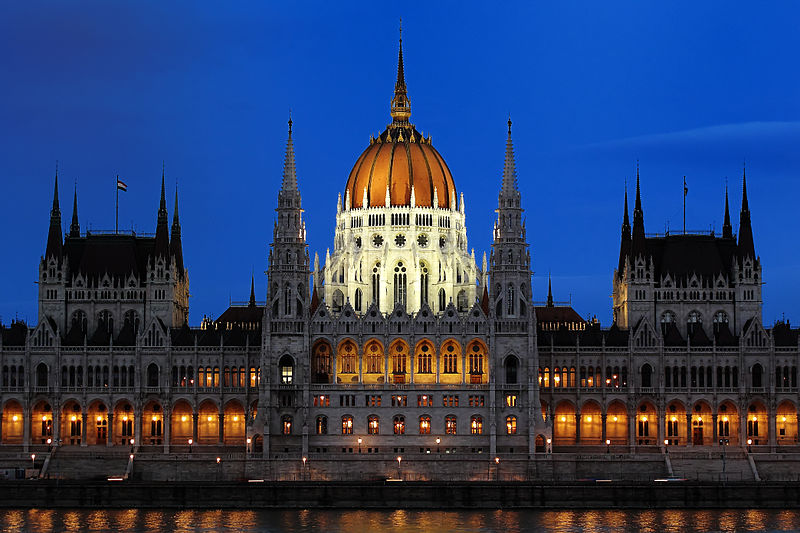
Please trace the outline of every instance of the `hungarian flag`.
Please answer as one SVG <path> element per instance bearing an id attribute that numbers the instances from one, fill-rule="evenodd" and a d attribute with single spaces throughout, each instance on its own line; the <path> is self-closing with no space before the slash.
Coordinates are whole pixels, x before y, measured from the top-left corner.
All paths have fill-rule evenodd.
<path id="1" fill-rule="evenodd" d="M 117 177 L 117 189 L 122 191 L 125 192 L 127 191 L 127 185 Z"/>

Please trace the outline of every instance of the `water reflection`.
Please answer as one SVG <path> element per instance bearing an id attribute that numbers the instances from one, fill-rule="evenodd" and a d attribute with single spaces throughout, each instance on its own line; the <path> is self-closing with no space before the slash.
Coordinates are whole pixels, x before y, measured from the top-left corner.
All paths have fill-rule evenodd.
<path id="1" fill-rule="evenodd" d="M 227 510 L 34 510 L 8 510 L 0 512 L 0 532 L 91 531 L 152 532 L 192 532 L 201 531 L 279 533 L 296 533 L 318 531 L 337 533 L 364 531 L 379 533 L 437 533 L 441 531 L 464 533 L 526 533 L 533 532 L 556 533 L 580 532 L 593 533 L 623 532 L 778 531 L 795 530 L 800 522 L 800 510 L 598 510 L 520 511 L 498 510 L 483 511 L 353 510 L 283 510 L 279 511 Z"/>

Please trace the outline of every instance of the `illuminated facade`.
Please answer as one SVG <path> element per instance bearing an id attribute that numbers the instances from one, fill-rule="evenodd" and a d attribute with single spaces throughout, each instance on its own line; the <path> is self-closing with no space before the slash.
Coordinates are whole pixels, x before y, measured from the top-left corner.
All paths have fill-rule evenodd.
<path id="1" fill-rule="evenodd" d="M 798 332 L 781 323 L 765 330 L 761 321 L 761 262 L 756 255 L 745 186 L 737 241 L 730 220 L 726 193 L 723 233 L 646 236 L 638 175 L 632 229 L 629 222 L 626 192 L 619 261 L 613 276 L 614 324 L 606 330 L 548 297 L 546 305 L 533 305 L 531 262 L 516 172 L 510 121 L 490 257 L 478 264 L 467 244 L 465 200 L 441 154 L 412 123 L 401 46 L 390 123 L 358 157 L 337 202 L 332 251 L 310 260 L 295 161 L 291 122 L 269 258 L 266 302 L 257 302 L 252 284 L 250 300 L 195 328 L 188 327 L 188 271 L 183 263 L 177 200 L 170 235 L 163 182 L 155 235 L 80 233 L 75 196 L 69 234 L 62 235 L 57 183 L 46 250 L 39 267 L 39 322 L 33 329 L 19 322 L 0 329 L 2 444 L 16 446 L 131 446 L 152 453 L 229 447 L 270 459 L 446 454 L 526 457 L 591 448 L 720 445 L 797 446 Z"/>

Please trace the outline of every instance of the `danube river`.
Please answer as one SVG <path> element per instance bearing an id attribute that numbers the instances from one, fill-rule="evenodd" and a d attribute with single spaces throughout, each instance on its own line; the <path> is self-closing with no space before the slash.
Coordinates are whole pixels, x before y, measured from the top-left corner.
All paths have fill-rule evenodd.
<path id="1" fill-rule="evenodd" d="M 147 510 L 0 510 L 0 532 L 89 531 L 152 532 L 255 532 L 286 533 L 319 531 L 327 533 L 352 532 L 476 532 L 636 532 L 765 531 L 796 531 L 800 526 L 800 510 L 686 510 L 510 511 L 413 511 L 305 510 L 295 511 Z"/>

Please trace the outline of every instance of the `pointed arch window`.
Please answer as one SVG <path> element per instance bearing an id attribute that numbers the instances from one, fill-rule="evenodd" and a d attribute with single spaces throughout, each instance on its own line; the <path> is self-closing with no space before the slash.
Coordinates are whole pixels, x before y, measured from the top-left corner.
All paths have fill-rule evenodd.
<path id="1" fill-rule="evenodd" d="M 508 316 L 513 316 L 515 312 L 515 291 L 513 285 L 509 285 L 507 289 L 506 306 L 506 311 Z"/>
<path id="2" fill-rule="evenodd" d="M 291 288 L 287 285 L 284 290 L 284 314 L 287 316 L 291 314 L 291 303 L 292 299 Z"/>
<path id="3" fill-rule="evenodd" d="M 445 310 L 446 304 L 446 294 L 444 289 L 440 288 L 438 292 L 438 302 L 439 306 L 438 309 L 440 312 Z"/>
<path id="4" fill-rule="evenodd" d="M 355 294 L 355 311 L 359 312 L 362 311 L 362 302 L 363 294 L 361 289 L 356 289 Z"/>
<path id="5" fill-rule="evenodd" d="M 406 267 L 402 261 L 397 263 L 394 269 L 394 306 L 401 305 L 405 310 L 407 299 L 407 280 Z"/>
<path id="6" fill-rule="evenodd" d="M 372 282 L 371 286 L 372 292 L 372 300 L 376 306 L 380 307 L 380 263 L 377 263 L 372 270 Z"/>
<path id="7" fill-rule="evenodd" d="M 429 289 L 429 274 L 427 265 L 423 261 L 420 264 L 420 305 L 421 307 L 429 303 L 429 299 L 428 293 Z"/>

